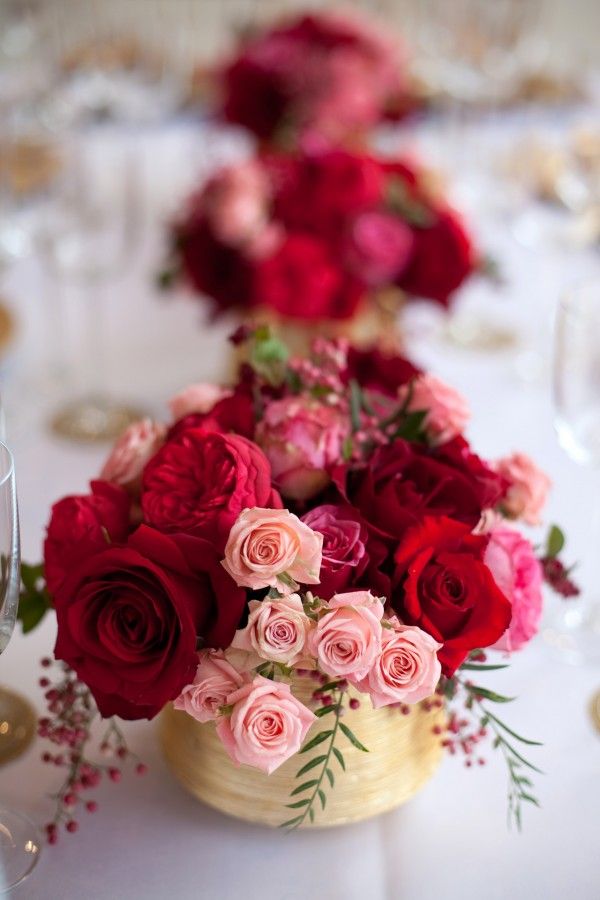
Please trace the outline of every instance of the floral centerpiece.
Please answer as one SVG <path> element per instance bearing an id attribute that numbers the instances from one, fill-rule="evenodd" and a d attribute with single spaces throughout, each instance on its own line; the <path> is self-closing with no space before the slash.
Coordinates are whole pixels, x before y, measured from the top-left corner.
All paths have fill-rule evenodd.
<path id="1" fill-rule="evenodd" d="M 263 142 L 285 144 L 300 138 L 323 137 L 336 142 L 354 137 L 387 118 L 401 118 L 413 105 L 403 48 L 381 29 L 355 14 L 324 12 L 300 16 L 260 32 L 245 35 L 231 57 L 217 72 L 216 85 L 221 116 L 227 121 L 247 129 Z"/>

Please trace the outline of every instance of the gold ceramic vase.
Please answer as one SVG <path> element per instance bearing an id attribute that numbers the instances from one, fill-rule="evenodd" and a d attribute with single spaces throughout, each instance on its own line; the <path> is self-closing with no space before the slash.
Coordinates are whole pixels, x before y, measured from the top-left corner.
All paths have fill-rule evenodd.
<path id="1" fill-rule="evenodd" d="M 444 709 L 426 703 L 416 704 L 406 716 L 397 708 L 372 709 L 369 698 L 351 691 L 350 695 L 359 698 L 360 706 L 355 710 L 345 709 L 343 720 L 370 752 L 365 753 L 354 747 L 341 734 L 336 744 L 343 752 L 346 768 L 344 773 L 332 758 L 331 766 L 336 772 L 335 788 L 327 790 L 327 804 L 324 810 L 316 809 L 314 825 L 307 820 L 301 827 L 328 827 L 347 824 L 371 818 L 401 805 L 411 798 L 431 777 L 439 764 L 442 753 L 441 738 L 433 729 L 445 723 Z M 200 724 L 186 713 L 169 706 L 163 712 L 160 724 L 161 742 L 168 765 L 184 787 L 204 803 L 226 814 L 240 819 L 273 827 L 280 825 L 294 814 L 287 807 L 292 789 L 302 782 L 296 779 L 296 773 L 318 750 L 293 757 L 268 776 L 249 766 L 237 766 L 230 760 L 217 736 L 213 723 Z M 314 683 L 310 678 L 294 679 L 292 687 L 298 699 L 310 706 Z M 307 740 L 327 726 L 318 721 L 310 731 Z"/>

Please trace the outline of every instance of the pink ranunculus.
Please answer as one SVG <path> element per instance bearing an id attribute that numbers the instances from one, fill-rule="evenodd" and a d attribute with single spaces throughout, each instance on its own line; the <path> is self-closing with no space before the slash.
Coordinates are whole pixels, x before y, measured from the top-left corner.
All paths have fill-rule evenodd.
<path id="1" fill-rule="evenodd" d="M 321 617 L 310 634 L 308 644 L 310 652 L 316 657 L 319 666 L 327 675 L 346 678 L 354 684 L 364 678 L 374 664 L 381 652 L 382 630 L 381 621 L 384 609 L 382 602 L 367 591 L 357 591 L 336 595 L 327 603 L 328 609 Z"/>
<path id="2" fill-rule="evenodd" d="M 223 168 L 207 184 L 204 194 L 208 220 L 215 235 L 223 244 L 236 247 L 242 246 L 255 235 L 267 226 L 270 191 L 268 177 L 262 166 L 254 161 L 247 161 L 236 165 Z"/>
<path id="3" fill-rule="evenodd" d="M 251 508 L 242 511 L 231 529 L 225 549 L 225 556 L 222 565 L 238 586 L 256 590 L 269 586 L 277 589 L 281 594 L 290 593 L 290 579 L 303 584 L 319 584 L 323 536 L 315 532 L 287 510 L 275 509 Z"/>
<path id="4" fill-rule="evenodd" d="M 491 534 L 484 561 L 492 573 L 497 584 L 512 604 L 512 617 L 509 627 L 495 645 L 495 649 L 511 652 L 522 648 L 538 631 L 543 606 L 542 585 L 542 570 L 531 543 L 515 530 L 504 527 L 494 528 Z"/>
<path id="5" fill-rule="evenodd" d="M 252 682 L 243 686 L 228 696 L 227 704 L 233 706 L 231 717 L 218 720 L 216 731 L 228 754 L 236 765 L 246 764 L 270 774 L 300 749 L 308 731 L 317 717 L 294 697 L 288 684 L 273 681 L 257 675 Z"/>
<path id="6" fill-rule="evenodd" d="M 314 624 L 304 611 L 301 598 L 297 593 L 276 599 L 252 600 L 249 604 L 249 615 L 246 627 L 237 631 L 232 642 L 232 648 L 246 651 L 255 658 L 251 661 L 256 665 L 265 660 L 277 662 L 287 666 L 294 666 L 304 659 L 308 635 Z"/>
<path id="7" fill-rule="evenodd" d="M 198 666 L 193 682 L 183 688 L 180 694 L 173 702 L 174 708 L 184 711 L 201 723 L 216 719 L 219 715 L 220 708 L 226 704 L 228 696 L 243 685 L 245 679 L 227 660 L 222 651 L 209 649 L 200 652 Z"/>
<path id="8" fill-rule="evenodd" d="M 269 403 L 257 430 L 257 440 L 263 449 L 271 464 L 273 479 L 283 495 L 298 500 L 305 500 L 315 495 L 327 485 L 330 479 L 329 468 L 340 459 L 343 440 L 347 433 L 347 424 L 337 408 L 304 398 L 291 396 Z"/>
<path id="9" fill-rule="evenodd" d="M 417 626 L 402 625 L 395 616 L 385 621 L 387 627 L 383 627 L 381 653 L 368 673 L 356 686 L 361 692 L 369 693 L 374 709 L 400 702 L 411 704 L 416 703 L 430 696 L 435 690 L 441 674 L 441 666 L 436 653 L 443 646 Z"/>
<path id="10" fill-rule="evenodd" d="M 467 403 L 460 393 L 435 376 L 428 373 L 424 373 L 415 378 L 410 385 L 403 386 L 399 392 L 400 400 L 409 397 L 408 412 L 427 411 L 424 421 L 424 426 L 431 440 L 438 445 L 451 440 L 462 433 L 470 418 L 470 411 Z"/>
<path id="11" fill-rule="evenodd" d="M 345 248 L 345 257 L 352 272 L 371 287 L 389 284 L 399 276 L 409 261 L 413 243 L 413 236 L 410 227 L 398 217 L 385 212 L 372 210 L 359 214 L 354 221 L 348 235 Z"/>
<path id="12" fill-rule="evenodd" d="M 520 518 L 529 525 L 535 525 L 540 523 L 541 519 L 540 515 L 546 501 L 551 482 L 547 476 L 533 461 L 530 457 L 523 453 L 516 452 L 497 461 L 495 465 L 496 471 L 506 479 L 510 485 L 502 504 L 502 511 L 511 518 Z"/>
<path id="13" fill-rule="evenodd" d="M 147 418 L 129 426 L 117 441 L 103 467 L 100 474 L 101 479 L 133 491 L 137 490 L 140 485 L 141 475 L 146 463 L 150 460 L 163 444 L 166 431 L 164 426 Z"/>
<path id="14" fill-rule="evenodd" d="M 232 391 L 212 383 L 196 383 L 189 386 L 170 399 L 169 406 L 174 422 L 190 414 L 203 414 L 208 412 L 221 400 L 232 395 Z"/>

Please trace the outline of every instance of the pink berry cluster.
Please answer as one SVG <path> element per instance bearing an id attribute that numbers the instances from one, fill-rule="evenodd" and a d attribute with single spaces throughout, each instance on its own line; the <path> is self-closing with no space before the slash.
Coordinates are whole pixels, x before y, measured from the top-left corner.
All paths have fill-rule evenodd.
<path id="1" fill-rule="evenodd" d="M 75 833 L 79 826 L 75 813 L 82 810 L 92 813 L 99 807 L 94 799 L 85 799 L 82 794 L 98 786 L 104 776 L 114 783 L 121 780 L 121 763 L 129 759 L 135 760 L 135 771 L 142 776 L 147 768 L 128 750 L 124 736 L 112 719 L 99 743 L 99 753 L 112 762 L 103 765 L 89 759 L 86 754 L 89 744 L 93 739 L 92 724 L 98 716 L 98 710 L 89 690 L 77 677 L 73 670 L 63 663 L 56 663 L 56 667 L 60 673 L 54 682 L 45 674 L 38 682 L 45 691 L 48 715 L 40 719 L 38 725 L 38 735 L 49 741 L 57 750 L 44 751 L 41 758 L 44 763 L 63 769 L 65 773 L 63 784 L 56 794 L 52 795 L 56 802 L 55 816 L 45 827 L 48 843 L 56 844 L 61 826 L 69 833 Z M 43 658 L 40 663 L 46 671 L 54 664 L 50 658 Z"/>
<path id="2" fill-rule="evenodd" d="M 290 360 L 289 366 L 296 374 L 306 389 L 332 393 L 338 397 L 342 396 L 345 390 L 342 378 L 342 374 L 347 365 L 348 341 L 342 338 L 334 340 L 328 340 L 324 338 L 317 338 L 312 342 L 310 358 L 297 357 Z"/>

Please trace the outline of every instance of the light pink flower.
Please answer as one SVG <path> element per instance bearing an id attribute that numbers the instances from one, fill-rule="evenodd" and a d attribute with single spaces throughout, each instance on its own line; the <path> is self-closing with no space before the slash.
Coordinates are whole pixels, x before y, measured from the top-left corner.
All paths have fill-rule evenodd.
<path id="1" fill-rule="evenodd" d="M 268 405 L 257 431 L 257 439 L 270 461 L 274 481 L 284 495 L 299 500 L 308 499 L 324 488 L 330 480 L 329 468 L 340 459 L 342 444 L 349 426 L 337 408 L 304 398 L 292 396 L 277 400 Z"/>
<path id="2" fill-rule="evenodd" d="M 436 377 L 428 373 L 424 373 L 415 378 L 411 383 L 400 388 L 399 394 L 401 401 L 409 396 L 408 412 L 427 411 L 424 421 L 424 426 L 432 440 L 438 444 L 444 443 L 462 433 L 470 418 L 470 411 L 466 401 L 459 392 Z"/>
<path id="3" fill-rule="evenodd" d="M 389 627 L 383 627 L 381 652 L 366 677 L 356 684 L 357 688 L 363 692 L 370 694 L 373 707 L 378 708 L 399 702 L 410 704 L 416 703 L 430 696 L 437 686 L 441 673 L 441 666 L 437 657 L 437 651 L 443 646 L 417 626 L 402 625 L 395 616 L 385 621 Z"/>
<path id="4" fill-rule="evenodd" d="M 316 716 L 292 695 L 289 685 L 256 676 L 252 683 L 244 685 L 227 697 L 227 703 L 234 705 L 230 718 L 221 718 L 217 724 L 217 732 L 228 754 L 236 765 L 247 764 L 270 774 L 299 750 L 309 729 L 316 720 Z"/>
<path id="5" fill-rule="evenodd" d="M 209 181 L 204 192 L 204 197 L 209 222 L 217 238 L 224 243 L 231 246 L 242 246 L 268 225 L 268 206 L 270 198 L 270 188 L 268 178 L 263 168 L 258 162 L 250 160 L 223 168 Z"/>
<path id="6" fill-rule="evenodd" d="M 296 593 L 282 598 L 250 601 L 248 622 L 245 628 L 237 631 L 232 642 L 232 648 L 247 651 L 254 666 L 265 660 L 281 663 L 287 666 L 294 666 L 304 659 L 307 639 L 314 622 L 305 614 L 300 596 Z"/>
<path id="7" fill-rule="evenodd" d="M 218 718 L 220 708 L 226 704 L 229 695 L 243 685 L 245 679 L 225 658 L 221 651 L 211 649 L 202 651 L 198 654 L 199 660 L 197 671 L 193 682 L 185 687 L 173 703 L 175 708 L 184 711 L 200 722 L 205 722 Z"/>
<path id="8" fill-rule="evenodd" d="M 323 538 L 321 534 L 313 531 L 296 516 L 285 510 L 252 508 L 243 510 L 231 529 L 225 549 L 225 556 L 222 565 L 238 586 L 259 589 L 269 586 L 276 588 L 283 594 L 291 592 L 290 579 L 306 584 L 318 584 L 319 578 Z"/>
<path id="9" fill-rule="evenodd" d="M 526 454 L 518 452 L 498 460 L 495 465 L 496 471 L 508 480 L 510 484 L 507 494 L 502 503 L 503 513 L 512 518 L 520 518 L 529 525 L 535 525 L 540 523 L 541 519 L 540 515 L 546 501 L 551 482 L 545 473 Z"/>
<path id="10" fill-rule="evenodd" d="M 335 595 L 328 603 L 328 610 L 319 620 L 309 636 L 308 645 L 310 652 L 316 657 L 319 667 L 327 674 L 334 677 L 345 677 L 354 684 L 364 678 L 374 664 L 381 652 L 383 604 L 366 590 Z"/>
<path id="11" fill-rule="evenodd" d="M 405 269 L 410 257 L 414 241 L 412 232 L 408 225 L 397 216 L 375 210 L 371 210 L 358 215 L 351 227 L 346 244 L 345 253 L 348 264 L 354 273 L 369 285 L 374 287 L 390 283 Z"/>
<path id="12" fill-rule="evenodd" d="M 496 528 L 491 533 L 484 561 L 491 571 L 497 584 L 512 604 L 512 618 L 509 627 L 494 647 L 509 652 L 522 648 L 538 631 L 543 606 L 542 585 L 542 569 L 530 542 L 515 530 L 508 528 Z"/>
<path id="13" fill-rule="evenodd" d="M 210 383 L 196 383 L 189 386 L 170 399 L 169 406 L 173 419 L 178 420 L 189 414 L 195 413 L 202 414 L 209 412 L 217 402 L 231 395 L 232 391 L 221 386 Z"/>
<path id="14" fill-rule="evenodd" d="M 129 426 L 117 441 L 103 467 L 100 474 L 100 479 L 116 484 L 128 489 L 135 490 L 139 485 L 140 477 L 145 466 L 163 444 L 166 430 L 164 426 L 146 418 Z"/>

